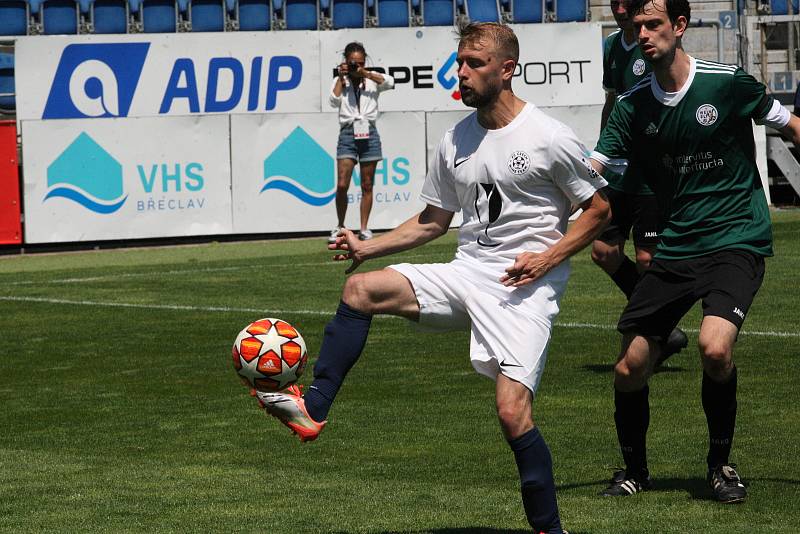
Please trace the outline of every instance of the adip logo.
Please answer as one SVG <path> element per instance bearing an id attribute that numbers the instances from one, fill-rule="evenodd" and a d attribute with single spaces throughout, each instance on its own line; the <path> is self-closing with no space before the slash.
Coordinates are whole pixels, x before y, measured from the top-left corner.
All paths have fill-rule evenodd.
<path id="1" fill-rule="evenodd" d="M 272 189 L 285 191 L 305 203 L 315 206 L 320 206 L 330 203 L 335 197 L 335 176 L 334 159 L 304 130 L 298 126 L 290 134 L 263 162 L 265 182 L 260 192 Z"/>
<path id="2" fill-rule="evenodd" d="M 457 58 L 457 53 L 453 52 L 440 68 L 437 74 L 437 80 L 446 90 L 450 90 L 457 85 L 458 79 L 457 73 L 458 69 L 456 58 Z M 461 98 L 460 92 L 457 87 L 451 94 L 451 97 L 455 100 L 460 100 Z M 455 71 L 453 71 L 455 66 Z"/>
<path id="3" fill-rule="evenodd" d="M 128 114 L 150 45 L 149 43 L 113 43 L 109 44 L 71 44 L 64 48 L 55 75 L 45 107 L 42 118 L 49 119 L 111 117 L 124 117 Z"/>
<path id="4" fill-rule="evenodd" d="M 48 191 L 43 200 L 60 197 L 76 202 L 88 210 L 103 214 L 112 213 L 120 209 L 127 199 L 123 189 L 123 174 L 121 164 L 83 131 L 56 159 L 47 169 L 47 179 Z"/>

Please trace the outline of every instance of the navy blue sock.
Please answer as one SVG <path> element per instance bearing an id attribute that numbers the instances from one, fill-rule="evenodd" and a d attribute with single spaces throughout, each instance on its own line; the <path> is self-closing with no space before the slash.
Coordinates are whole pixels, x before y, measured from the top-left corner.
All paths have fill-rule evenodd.
<path id="1" fill-rule="evenodd" d="M 372 316 L 355 310 L 341 301 L 334 318 L 326 325 L 318 359 L 314 367 L 314 379 L 309 389 L 304 396 L 305 406 L 312 419 L 319 422 L 326 420 L 333 401 L 346 375 L 360 356 L 365 344 L 370 327 Z"/>
<path id="2" fill-rule="evenodd" d="M 552 472 L 552 458 L 548 447 L 538 428 L 534 427 L 526 433 L 508 441 L 511 448 L 514 453 L 521 481 L 521 490 L 524 507 L 528 521 L 536 533 L 562 533 L 556 497 L 555 485 Z"/>
<path id="3" fill-rule="evenodd" d="M 649 387 L 645 386 L 642 390 L 631 392 L 622 392 L 615 389 L 615 411 L 614 415 L 619 443 L 626 466 L 626 475 L 642 480 L 647 478 L 648 472 L 647 468 L 646 435 L 649 425 Z"/>
<path id="4" fill-rule="evenodd" d="M 709 432 L 709 452 L 706 460 L 710 470 L 721 464 L 728 464 L 735 427 L 737 408 L 736 394 L 737 390 L 737 372 L 735 366 L 728 382 L 720 384 L 714 381 L 704 372 L 703 377 L 701 395 L 703 408 L 706 415 Z"/>

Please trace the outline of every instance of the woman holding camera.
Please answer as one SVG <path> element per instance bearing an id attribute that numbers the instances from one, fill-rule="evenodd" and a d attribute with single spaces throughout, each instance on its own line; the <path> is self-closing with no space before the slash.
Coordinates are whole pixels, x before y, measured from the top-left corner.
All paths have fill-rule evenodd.
<path id="1" fill-rule="evenodd" d="M 331 106 L 339 109 L 339 118 L 340 130 L 337 147 L 337 176 L 336 205 L 338 224 L 331 232 L 328 242 L 334 243 L 344 223 L 348 202 L 347 193 L 356 162 L 360 163 L 360 183 L 362 195 L 360 205 L 360 230 L 358 234 L 361 240 L 366 240 L 372 237 L 368 222 L 373 200 L 373 181 L 377 164 L 382 158 L 381 141 L 375 124 L 378 116 L 378 97 L 381 92 L 394 88 L 394 79 L 389 75 L 365 70 L 366 52 L 361 43 L 351 42 L 344 49 L 344 61 L 338 67 L 338 75 L 334 81 L 330 97 Z"/>

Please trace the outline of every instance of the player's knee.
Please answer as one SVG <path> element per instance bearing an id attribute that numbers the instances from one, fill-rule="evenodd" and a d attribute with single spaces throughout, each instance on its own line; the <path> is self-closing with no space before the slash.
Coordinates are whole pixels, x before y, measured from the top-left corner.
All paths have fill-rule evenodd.
<path id="1" fill-rule="evenodd" d="M 636 261 L 638 266 L 642 270 L 648 269 L 652 260 L 652 251 L 645 249 L 636 249 Z"/>
<path id="2" fill-rule="evenodd" d="M 636 385 L 646 383 L 648 376 L 648 368 L 646 362 L 627 357 L 623 357 L 615 364 L 614 371 L 616 380 L 629 385 Z"/>
<path id="3" fill-rule="evenodd" d="M 358 273 L 348 277 L 343 288 L 342 301 L 352 308 L 364 313 L 373 313 L 372 308 L 372 302 L 369 281 L 366 273 Z"/>
<path id="4" fill-rule="evenodd" d="M 614 267 L 619 260 L 619 254 L 616 246 L 600 241 L 595 241 L 592 246 L 591 257 L 594 263 L 605 270 Z"/>
<path id="5" fill-rule="evenodd" d="M 732 354 L 732 348 L 725 343 L 714 339 L 701 339 L 699 341 L 699 347 L 704 367 L 712 376 L 719 372 L 724 373 L 731 366 Z"/>

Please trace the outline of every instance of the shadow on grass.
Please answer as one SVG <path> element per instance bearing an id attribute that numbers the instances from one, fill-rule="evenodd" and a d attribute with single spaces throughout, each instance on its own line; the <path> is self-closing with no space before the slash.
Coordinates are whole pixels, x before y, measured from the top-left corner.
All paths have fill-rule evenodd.
<path id="1" fill-rule="evenodd" d="M 454 527 L 452 528 L 444 528 L 417 530 L 385 531 L 377 531 L 371 534 L 530 534 L 532 530 L 510 529 L 502 529 L 482 527 Z M 339 531 L 332 534 L 352 534 L 348 531 Z M 570 530 L 570 534 L 582 534 L 581 532 Z"/>
<path id="2" fill-rule="evenodd" d="M 598 374 L 612 374 L 614 369 L 614 364 L 587 364 L 582 366 L 582 369 Z M 655 374 L 664 373 L 677 373 L 686 371 L 686 368 L 679 366 L 661 366 L 655 369 Z"/>

